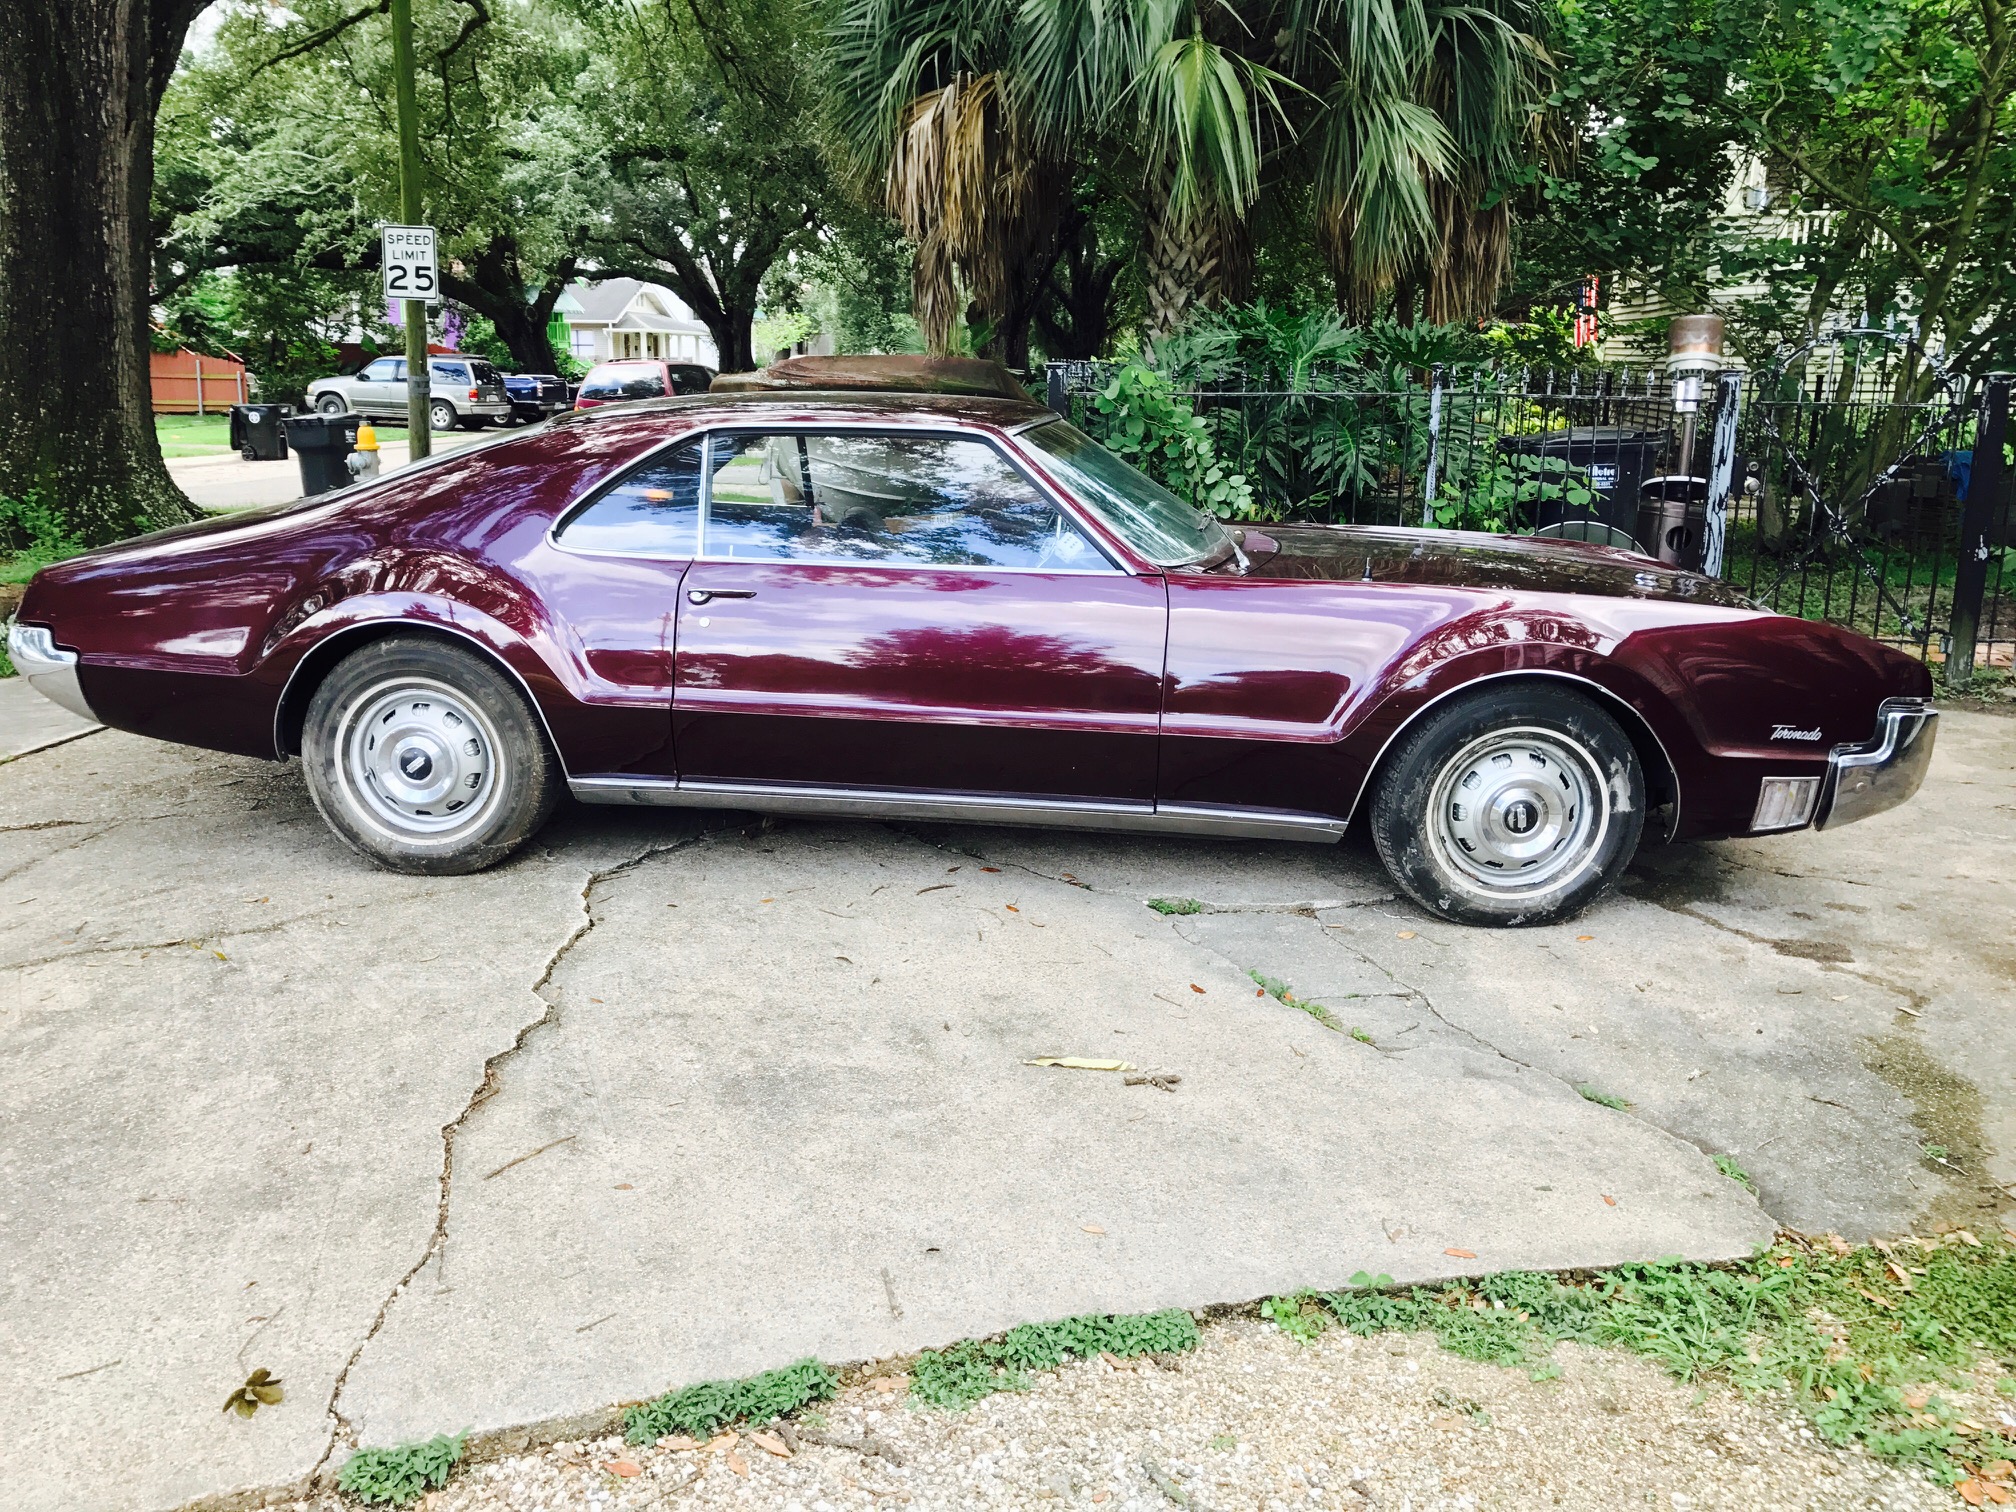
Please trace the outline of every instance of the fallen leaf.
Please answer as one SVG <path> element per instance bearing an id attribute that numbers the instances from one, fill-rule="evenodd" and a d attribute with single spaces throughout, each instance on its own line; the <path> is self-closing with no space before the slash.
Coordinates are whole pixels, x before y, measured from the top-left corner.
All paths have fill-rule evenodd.
<path id="1" fill-rule="evenodd" d="M 642 1473 L 640 1465 L 628 1460 L 619 1460 L 604 1463 L 603 1468 L 612 1474 L 622 1478 L 634 1478 Z"/>
<path id="2" fill-rule="evenodd" d="M 1003 905 L 1007 911 L 1019 913 L 1019 909 L 1016 905 L 1010 904 Z"/>
<path id="3" fill-rule="evenodd" d="M 1885 1264 L 1902 1288 L 1907 1292 L 1914 1290 L 1914 1286 L 1908 1271 L 1894 1261 L 1889 1261 Z"/>
<path id="4" fill-rule="evenodd" d="M 228 961 L 228 957 L 222 952 L 213 949 L 212 954 L 221 961 Z"/>
<path id="5" fill-rule="evenodd" d="M 1849 1000 L 1847 994 L 1830 995 L 1830 1001 L 1840 1002 Z"/>
<path id="6" fill-rule="evenodd" d="M 1981 1242 L 1972 1232 L 1962 1229 L 1954 1231 L 1955 1236 L 1970 1247 L 1981 1248 Z"/>
<path id="7" fill-rule="evenodd" d="M 1594 936 L 1590 935 L 1582 935 L 1575 937 L 1577 943 L 1593 941 Z"/>
<path id="8" fill-rule="evenodd" d="M 1192 983 L 1189 988 L 1195 993 L 1205 994 L 1207 990 L 1198 984 Z"/>
<path id="9" fill-rule="evenodd" d="M 1986 1499 L 1986 1487 L 1981 1481 L 1970 1478 L 1958 1483 L 1954 1488 L 1961 1498 L 1971 1506 L 1981 1506 Z"/>
<path id="10" fill-rule="evenodd" d="M 1103 1227 L 1095 1224 L 1087 1224 L 1081 1226 L 1083 1231 L 1089 1234 L 1102 1236 L 1107 1232 Z"/>
<path id="11" fill-rule="evenodd" d="M 1885 1297 L 1861 1286 L 1853 1286 L 1852 1289 L 1870 1301 L 1886 1309 L 1894 1310 L 1898 1305 L 1894 1300 Z"/>
<path id="12" fill-rule="evenodd" d="M 921 896 L 927 893 L 942 890 L 952 889 L 956 884 L 948 884 L 938 884 L 917 890 L 917 895 Z"/>
<path id="13" fill-rule="evenodd" d="M 1261 997 L 1265 997 L 1266 994 L 1264 989 L 1256 989 L 1256 996 Z"/>
<path id="14" fill-rule="evenodd" d="M 588 1000 L 592 1003 L 600 1004 L 604 1002 L 603 999 L 596 997 L 592 997 Z"/>
<path id="15" fill-rule="evenodd" d="M 1102 1504 L 1110 1499 L 1111 1492 L 1102 1489 L 1091 1497 L 1091 1501 L 1095 1504 Z"/>
<path id="16" fill-rule="evenodd" d="M 738 1435 L 732 1431 L 718 1434 L 705 1445 L 710 1452 L 718 1451 L 724 1448 L 731 1448 L 738 1442 Z"/>
<path id="17" fill-rule="evenodd" d="M 253 1416 L 261 1405 L 277 1405 L 285 1398 L 279 1380 L 263 1367 L 251 1371 L 244 1383 L 228 1397 L 222 1411 L 227 1413 L 235 1411 L 240 1417 L 249 1418 Z"/>
<path id="18" fill-rule="evenodd" d="M 627 1183 L 620 1183 L 615 1185 L 614 1190 L 625 1191 L 634 1190 L 633 1184 Z"/>
<path id="19" fill-rule="evenodd" d="M 1903 1404 L 1912 1411 L 1917 1411 L 1922 1409 L 1926 1406 L 1930 1396 L 1929 1389 L 1921 1389 L 1905 1393 L 1902 1398 Z"/>
<path id="20" fill-rule="evenodd" d="M 1416 932 L 1411 930 L 1399 931 L 1396 938 L 1406 940 L 1416 938 Z"/>
<path id="21" fill-rule="evenodd" d="M 1606 1205 L 1613 1207 L 1617 1205 L 1617 1198 L 1608 1194 L 1601 1194 Z"/>
<path id="22" fill-rule="evenodd" d="M 1986 1483 L 1985 1487 L 1988 1499 L 1998 1505 L 2008 1505 L 2012 1500 L 2012 1494 L 2009 1488 L 1999 1484 L 1991 1483 Z"/>
<path id="23" fill-rule="evenodd" d="M 667 1435 L 657 1440 L 657 1447 L 674 1451 L 689 1451 L 704 1447 L 703 1441 L 684 1435 Z"/>
<path id="24" fill-rule="evenodd" d="M 1130 1063 L 1120 1060 L 1105 1060 L 1052 1056 L 1025 1061 L 1024 1065 L 1113 1072 L 1129 1072 L 1138 1069 Z"/>
<path id="25" fill-rule="evenodd" d="M 1464 1248 L 1449 1247 L 1444 1250 L 1444 1255 L 1464 1259 L 1474 1259 L 1478 1257 L 1475 1252 Z"/>
<path id="26" fill-rule="evenodd" d="M 1000 868 L 989 866 L 984 866 L 979 869 L 985 873 L 998 873 Z"/>
<path id="27" fill-rule="evenodd" d="M 749 1468 L 745 1460 L 738 1454 L 732 1450 L 725 1455 L 725 1463 L 732 1473 L 745 1479 L 749 1476 Z"/>
<path id="28" fill-rule="evenodd" d="M 1991 1480 L 2009 1481 L 2016 1478 L 2016 1465 L 2006 1459 L 1999 1459 L 1985 1464 L 1981 1469 L 1981 1475 Z"/>
<path id="29" fill-rule="evenodd" d="M 749 1437 L 752 1443 L 775 1457 L 787 1459 L 791 1457 L 791 1452 L 782 1439 L 773 1434 L 762 1432 L 752 1432 Z"/>
<path id="30" fill-rule="evenodd" d="M 774 898 L 767 897 L 758 901 L 763 904 L 768 904 L 774 902 Z"/>

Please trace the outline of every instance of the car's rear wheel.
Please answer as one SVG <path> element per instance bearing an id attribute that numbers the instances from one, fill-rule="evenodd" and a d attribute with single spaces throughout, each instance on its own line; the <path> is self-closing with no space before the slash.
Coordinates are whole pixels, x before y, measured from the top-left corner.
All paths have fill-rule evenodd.
<path id="1" fill-rule="evenodd" d="M 435 400 L 430 403 L 429 414 L 431 429 L 437 432 L 445 432 L 455 430 L 458 424 L 458 414 L 453 405 L 446 400 Z"/>
<path id="2" fill-rule="evenodd" d="M 303 727 L 302 754 L 312 798 L 327 823 L 348 845 L 387 869 L 418 874 L 457 874 L 482 870 L 507 856 L 542 826 L 556 801 L 561 775 L 537 715 L 512 679 L 481 655 L 433 638 L 400 636 L 374 642 L 343 659 L 315 689 Z"/>
<path id="3" fill-rule="evenodd" d="M 329 393 L 321 396 L 316 403 L 316 410 L 324 416 L 339 416 L 347 412 L 347 403 L 340 394 Z"/>
<path id="4" fill-rule="evenodd" d="M 1391 876 L 1418 904 L 1443 917 L 1467 924 L 1507 926 L 1543 924 L 1570 917 L 1617 884 L 1635 851 L 1644 821 L 1644 774 L 1629 738 L 1606 712 L 1573 690 L 1534 683 L 1515 683 L 1459 697 L 1432 712 L 1404 736 L 1380 769 L 1369 817 L 1375 844 Z"/>

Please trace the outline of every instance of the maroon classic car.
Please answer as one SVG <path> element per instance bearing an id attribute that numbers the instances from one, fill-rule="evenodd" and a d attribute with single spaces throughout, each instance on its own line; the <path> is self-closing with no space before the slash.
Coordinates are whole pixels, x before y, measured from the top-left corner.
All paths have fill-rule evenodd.
<path id="1" fill-rule="evenodd" d="M 372 485 L 157 533 L 46 568 L 29 588 L 9 645 L 18 669 L 57 702 L 125 731 L 246 755 L 302 759 L 313 800 L 338 836 L 378 864 L 408 872 L 461 873 L 497 863 L 539 828 L 564 790 L 582 801 L 1335 841 L 1361 821 L 1399 885 L 1429 910 L 1464 923 L 1527 924 L 1563 918 L 1616 882 L 1639 843 L 1831 826 L 1893 806 L 1917 789 L 1934 744 L 1929 675 L 1918 662 L 1839 628 L 1761 611 L 1718 582 L 1597 545 L 1452 532 L 1303 526 L 1231 529 L 1189 507 L 1049 411 L 1020 398 L 774 389 L 601 407 L 405 469 Z"/>

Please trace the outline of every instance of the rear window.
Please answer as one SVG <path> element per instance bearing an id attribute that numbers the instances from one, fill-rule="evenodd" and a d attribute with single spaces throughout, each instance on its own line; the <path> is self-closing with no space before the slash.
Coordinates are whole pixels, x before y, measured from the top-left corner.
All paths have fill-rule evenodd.
<path id="1" fill-rule="evenodd" d="M 490 362 L 478 360 L 471 363 L 470 368 L 476 382 L 484 384 L 494 384 L 500 381 L 500 373 Z"/>
<path id="2" fill-rule="evenodd" d="M 713 376 L 712 370 L 697 365 L 672 365 L 670 371 L 675 392 L 682 395 L 709 392 Z"/>
<path id="3" fill-rule="evenodd" d="M 616 401 L 663 397 L 666 393 L 663 372 L 655 366 L 635 365 L 609 365 L 592 370 L 580 389 L 579 397 L 593 400 Z"/>

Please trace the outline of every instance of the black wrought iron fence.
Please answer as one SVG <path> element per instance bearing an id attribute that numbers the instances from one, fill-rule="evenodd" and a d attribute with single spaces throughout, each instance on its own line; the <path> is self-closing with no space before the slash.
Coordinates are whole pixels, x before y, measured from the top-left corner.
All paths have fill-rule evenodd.
<path id="1" fill-rule="evenodd" d="M 1201 420 L 1221 460 L 1251 482 L 1257 519 L 1403 525 L 1564 536 L 1634 549 L 1726 578 L 1771 609 L 1840 623 L 1933 660 L 2008 669 L 2016 646 L 2016 602 L 2009 478 L 2003 447 L 2010 383 L 1954 379 L 1909 350 L 1867 351 L 1836 339 L 1764 374 L 1711 375 L 1694 409 L 1659 370 L 1432 369 L 1371 380 L 1360 370 L 1248 374 L 1184 388 L 1174 396 Z M 1102 440 L 1124 431 L 1126 413 L 1109 398 L 1120 364 L 1052 363 L 1047 373 L 1050 405 Z"/>

